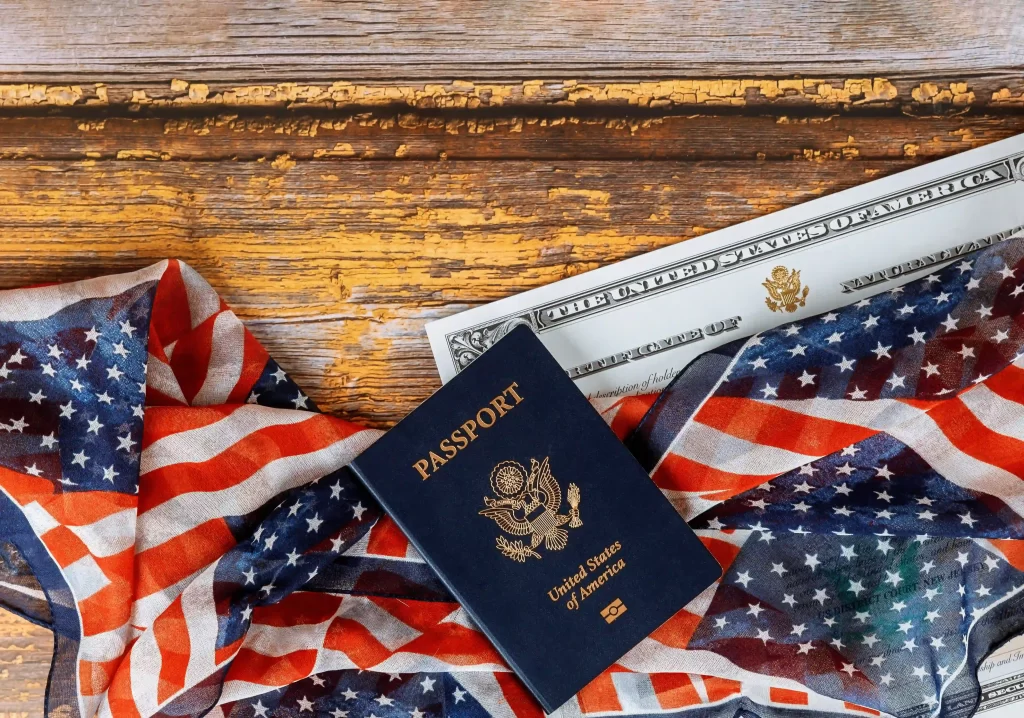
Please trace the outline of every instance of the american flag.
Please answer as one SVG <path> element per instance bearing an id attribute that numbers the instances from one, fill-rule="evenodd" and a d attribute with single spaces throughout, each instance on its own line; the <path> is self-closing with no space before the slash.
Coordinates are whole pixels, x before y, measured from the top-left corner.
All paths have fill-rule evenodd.
<path id="1" fill-rule="evenodd" d="M 54 630 L 55 654 L 45 707 L 53 716 L 331 716 L 335 718 L 538 716 L 541 710 L 457 603 L 345 466 L 380 434 L 321 413 L 197 273 L 179 261 L 167 261 L 135 273 L 63 285 L 0 292 L 0 604 Z M 558 710 L 563 715 L 684 714 L 698 716 L 968 716 L 976 701 L 975 668 L 991 647 L 1023 629 L 1024 410 L 1024 239 L 982 250 L 901 288 L 722 347 L 694 362 L 661 396 L 632 397 L 597 406 L 722 564 L 724 577 Z"/>

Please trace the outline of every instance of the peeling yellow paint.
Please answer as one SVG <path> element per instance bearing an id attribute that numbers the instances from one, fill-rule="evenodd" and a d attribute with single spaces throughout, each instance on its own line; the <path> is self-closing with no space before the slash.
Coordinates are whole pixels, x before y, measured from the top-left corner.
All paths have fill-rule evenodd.
<path id="1" fill-rule="evenodd" d="M 296 165 L 296 161 L 287 153 L 283 153 L 279 155 L 272 161 L 271 166 L 277 169 L 281 169 L 286 170 L 290 169 Z"/>
<path id="2" fill-rule="evenodd" d="M 993 104 L 1006 105 L 1019 105 L 1024 104 L 1024 90 L 1015 95 L 1009 88 L 1004 87 L 993 93 L 991 100 Z"/>
<path id="3" fill-rule="evenodd" d="M 915 157 L 920 149 L 920 147 L 918 144 L 910 143 L 906 143 L 903 147 L 903 153 L 905 157 Z"/>
<path id="4" fill-rule="evenodd" d="M 408 155 L 409 149 L 406 144 L 401 144 L 396 148 L 395 155 L 396 158 L 400 158 L 404 157 Z"/>
<path id="5" fill-rule="evenodd" d="M 606 191 L 582 189 L 562 187 L 553 187 L 548 189 L 548 199 L 551 200 L 566 197 L 581 197 L 590 201 L 591 203 L 604 206 L 608 204 L 610 200 L 610 193 Z"/>
<path id="6" fill-rule="evenodd" d="M 341 142 L 335 144 L 333 149 L 316 149 L 313 153 L 314 158 L 327 158 L 350 157 L 355 155 L 355 151 L 350 143 L 345 143 Z"/>
<path id="7" fill-rule="evenodd" d="M 81 100 L 84 94 L 81 86 L 50 86 L 39 84 L 19 84 L 15 85 L 0 85 L 0 106 L 68 106 L 73 105 Z"/>
<path id="8" fill-rule="evenodd" d="M 95 97 L 86 99 L 86 104 L 91 105 L 105 105 L 109 103 L 108 93 L 108 89 L 104 83 L 96 83 L 94 87 Z"/>
<path id="9" fill-rule="evenodd" d="M 418 207 L 412 221 L 415 223 L 422 222 L 425 228 L 437 225 L 477 226 L 535 223 L 536 218 L 531 216 L 512 214 L 508 208 L 497 207 L 479 208 L 472 207 L 456 208 L 429 208 Z M 402 210 L 402 217 L 407 214 Z"/>
<path id="10" fill-rule="evenodd" d="M 189 86 L 188 91 L 188 99 L 190 103 L 200 103 L 205 102 L 209 93 L 209 87 L 205 84 L 194 84 Z"/>
<path id="11" fill-rule="evenodd" d="M 924 82 L 912 89 L 911 95 L 915 102 L 922 104 L 951 104 L 958 107 L 963 107 L 973 104 L 975 100 L 975 93 L 970 91 L 966 82 L 953 82 L 944 88 L 933 82 Z"/>
<path id="12" fill-rule="evenodd" d="M 970 127 L 956 129 L 950 132 L 951 135 L 957 137 L 963 142 L 973 143 L 977 139 L 974 132 Z M 935 138 L 934 141 L 941 142 L 941 138 Z"/>
<path id="13" fill-rule="evenodd" d="M 834 80 L 806 78 L 738 78 L 670 79 L 634 82 L 581 82 L 577 80 L 528 80 L 517 83 L 480 83 L 459 79 L 446 83 L 426 83 L 418 85 L 378 85 L 339 81 L 321 84 L 286 82 L 212 88 L 207 84 L 175 78 L 162 90 L 151 88 L 118 88 L 117 95 L 125 102 L 140 106 L 200 106 L 325 107 L 403 105 L 414 108 L 470 109 L 524 104 L 573 105 L 601 103 L 652 108 L 693 105 L 719 106 L 776 103 L 834 106 L 892 103 L 949 104 L 960 108 L 976 103 L 975 94 L 964 81 L 926 81 L 903 91 L 883 76 Z M 50 86 L 39 84 L 0 85 L 0 105 L 61 105 L 109 103 L 110 88 L 104 83 L 97 83 L 87 92 L 80 86 Z M 992 103 L 1023 101 L 1024 91 L 1004 88 L 992 93 Z M 466 123 L 455 128 L 476 131 L 479 126 Z M 564 117 L 552 121 L 565 123 Z"/>
<path id="14" fill-rule="evenodd" d="M 146 149 L 133 149 L 131 150 L 119 150 L 116 155 L 117 160 L 168 160 L 172 158 L 169 153 Z"/>
<path id="15" fill-rule="evenodd" d="M 595 84 L 567 84 L 567 102 L 574 104 L 585 101 L 599 102 L 620 101 L 630 105 L 659 108 L 675 105 L 701 105 L 742 106 L 753 100 L 799 99 L 816 104 L 855 104 L 890 101 L 898 97 L 898 89 L 885 78 L 847 79 L 838 87 L 826 81 L 811 79 L 737 79 L 669 80 L 655 82 Z"/>
<path id="16" fill-rule="evenodd" d="M 836 145 L 836 150 L 821 150 L 806 148 L 802 151 L 803 158 L 809 161 L 821 162 L 827 160 L 843 159 L 848 160 L 854 159 L 860 155 L 860 149 L 847 143 Z M 758 159 L 764 159 L 764 153 L 758 153 Z"/>

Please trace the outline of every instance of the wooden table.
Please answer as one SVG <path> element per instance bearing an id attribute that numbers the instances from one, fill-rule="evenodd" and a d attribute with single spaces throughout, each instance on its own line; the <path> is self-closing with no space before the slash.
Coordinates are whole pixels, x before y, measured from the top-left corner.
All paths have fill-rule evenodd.
<path id="1" fill-rule="evenodd" d="M 408 3 L 220 0 L 216 2 L 0 2 L 0 288 L 135 269 L 167 256 L 183 258 L 209 279 L 281 363 L 322 407 L 375 426 L 388 427 L 439 385 L 423 330 L 426 321 L 1024 131 L 1024 14 L 1015 0 L 837 3 L 814 8 L 801 0 L 640 1 L 628 7 L 605 0 L 537 4 L 414 0 Z M 0 717 L 40 715 L 51 645 L 47 633 L 0 611 Z"/>

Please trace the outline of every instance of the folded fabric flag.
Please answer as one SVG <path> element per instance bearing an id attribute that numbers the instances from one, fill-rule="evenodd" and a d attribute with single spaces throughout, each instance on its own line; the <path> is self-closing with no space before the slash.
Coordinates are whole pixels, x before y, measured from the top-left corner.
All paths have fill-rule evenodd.
<path id="1" fill-rule="evenodd" d="M 401 534 L 344 466 L 380 434 L 320 413 L 197 274 L 181 262 L 169 261 L 132 274 L 0 294 L 0 604 L 54 630 L 55 653 L 45 709 L 53 716 L 331 716 L 335 718 L 538 715 L 541 711 Z M 697 716 L 967 715 L 977 699 L 976 666 L 992 646 L 1024 629 L 1022 605 L 1024 434 L 1024 239 L 984 249 L 908 286 L 720 348 L 693 363 L 661 397 L 630 398 L 598 407 L 631 448 L 724 566 L 726 575 L 561 709 L 561 715 L 682 713 Z"/>

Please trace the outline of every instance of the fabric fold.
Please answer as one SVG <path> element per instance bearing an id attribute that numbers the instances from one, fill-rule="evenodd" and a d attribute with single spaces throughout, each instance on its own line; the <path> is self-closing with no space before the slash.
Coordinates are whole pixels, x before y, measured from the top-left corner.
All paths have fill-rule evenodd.
<path id="1" fill-rule="evenodd" d="M 408 542 L 345 466 L 380 433 L 321 413 L 194 269 L 171 259 L 131 274 L 0 295 L 0 604 L 54 630 L 57 639 L 46 712 L 63 716 L 392 716 L 539 715 L 540 709 Z M 914 282 L 713 350 L 693 363 L 662 394 L 594 404 L 723 566 L 725 576 L 560 709 L 560 715 L 681 713 L 698 716 L 956 715 L 977 700 L 976 668 L 992 647 L 1023 630 L 1024 446 L 1024 240 L 1014 239 L 980 251 Z"/>

